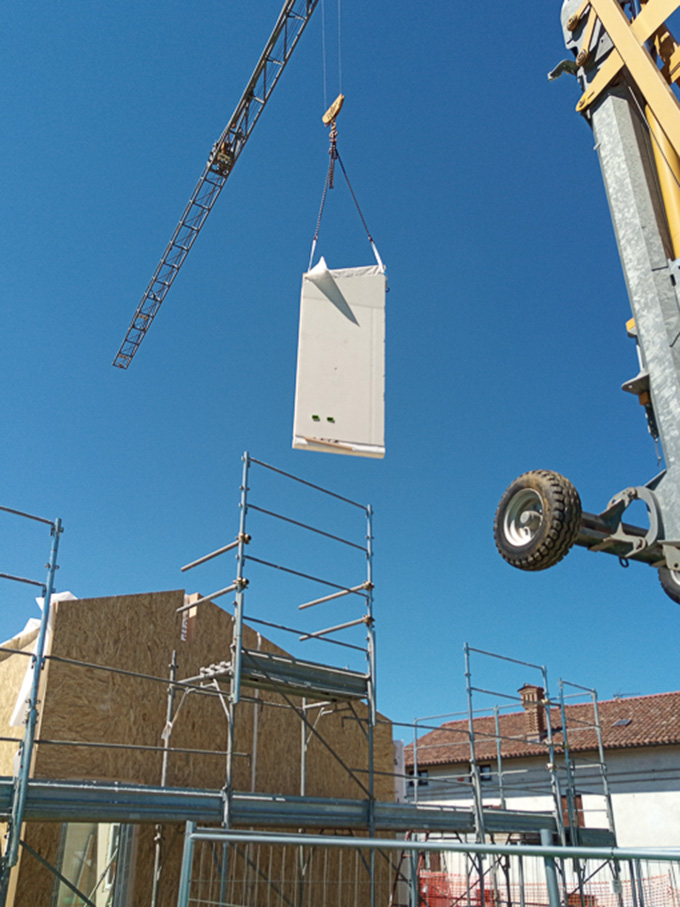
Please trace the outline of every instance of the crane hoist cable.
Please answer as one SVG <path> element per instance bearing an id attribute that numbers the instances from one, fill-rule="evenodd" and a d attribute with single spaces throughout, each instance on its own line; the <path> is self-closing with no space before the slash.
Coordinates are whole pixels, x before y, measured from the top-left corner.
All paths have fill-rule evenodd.
<path id="1" fill-rule="evenodd" d="M 321 34 L 322 56 L 323 90 L 323 99 L 324 107 L 328 108 L 328 61 L 326 31 L 325 0 L 321 0 Z M 338 92 L 342 94 L 342 23 L 341 0 L 337 0 L 337 54 L 338 76 Z"/>
<path id="2" fill-rule="evenodd" d="M 334 188 L 335 178 L 335 168 L 336 160 L 339 165 L 367 236 L 377 263 L 382 273 L 386 270 L 364 217 L 341 157 L 337 148 L 337 139 L 338 135 L 336 121 L 344 102 L 344 95 L 340 94 L 322 117 L 322 122 L 330 128 L 329 165 L 322 195 L 318 217 L 310 254 L 309 269 L 311 269 L 318 240 L 321 223 L 329 190 Z"/>

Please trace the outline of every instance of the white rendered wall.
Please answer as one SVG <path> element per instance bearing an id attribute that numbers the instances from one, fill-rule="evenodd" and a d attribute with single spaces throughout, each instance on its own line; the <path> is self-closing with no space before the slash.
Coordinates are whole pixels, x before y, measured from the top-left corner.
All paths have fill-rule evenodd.
<path id="1" fill-rule="evenodd" d="M 665 746 L 609 753 L 607 758 L 618 843 L 622 846 L 680 846 L 680 747 Z"/>
<path id="2" fill-rule="evenodd" d="M 618 846 L 680 847 L 680 746 L 659 746 L 607 752 L 607 774 L 611 793 Z M 511 809 L 553 812 L 554 804 L 550 791 L 550 777 L 546 767 L 547 758 L 508 759 L 503 762 L 506 808 Z M 465 778 L 469 766 L 463 764 L 456 766 L 428 766 L 427 786 L 418 787 L 419 802 L 450 804 L 469 809 L 473 806 L 470 787 L 455 781 Z M 585 757 L 581 754 L 574 754 L 577 793 L 582 795 L 584 822 L 586 827 L 607 828 L 606 806 L 599 767 L 593 764 L 596 754 L 588 753 Z M 500 806 L 494 763 L 492 781 L 482 783 L 483 802 L 488 806 Z M 566 793 L 563 768 L 560 773 L 561 790 Z M 408 798 L 413 799 L 413 787 L 407 789 Z"/>

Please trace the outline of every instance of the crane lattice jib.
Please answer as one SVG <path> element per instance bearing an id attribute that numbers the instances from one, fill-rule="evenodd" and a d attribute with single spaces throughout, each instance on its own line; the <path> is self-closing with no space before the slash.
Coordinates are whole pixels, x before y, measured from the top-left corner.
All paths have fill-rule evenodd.
<path id="1" fill-rule="evenodd" d="M 319 0 L 286 0 L 276 24 L 243 94 L 230 120 L 213 149 L 191 197 L 136 310 L 123 342 L 112 363 L 119 368 L 127 368 L 142 341 L 208 216 L 251 133 Z"/>

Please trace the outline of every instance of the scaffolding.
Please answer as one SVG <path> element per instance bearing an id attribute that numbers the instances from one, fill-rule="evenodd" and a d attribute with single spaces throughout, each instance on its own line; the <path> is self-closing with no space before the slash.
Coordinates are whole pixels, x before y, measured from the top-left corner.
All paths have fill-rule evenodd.
<path id="1" fill-rule="evenodd" d="M 70 883 L 50 860 L 46 860 L 20 836 L 21 823 L 40 821 L 137 823 L 153 821 L 156 825 L 152 903 L 157 905 L 165 856 L 160 823 L 192 819 L 224 826 L 329 827 L 374 834 L 383 826 L 403 823 L 375 806 L 374 738 L 377 725 L 372 566 L 372 509 L 366 506 L 245 455 L 243 461 L 238 530 L 235 540 L 187 564 L 184 571 L 205 565 L 232 550 L 236 557 L 236 580 L 207 596 L 189 595 L 177 609 L 184 634 L 200 609 L 233 592 L 232 641 L 225 659 L 203 664 L 197 673 L 179 677 L 176 650 L 171 654 L 168 678 L 103 663 L 101 657 L 71 659 L 51 652 L 42 655 L 50 606 L 44 609 L 40 644 L 33 662 L 33 718 L 19 751 L 27 755 L 18 778 L 0 778 L 0 819 L 8 819 L 9 837 L 1 865 L 4 897 L 20 845 L 84 903 L 91 903 L 87 892 Z M 34 736 L 40 668 L 49 661 L 72 669 L 136 682 L 139 700 L 146 699 L 139 686 L 167 687 L 165 714 L 159 745 L 100 741 L 93 735 Z M 287 709 L 299 719 L 300 762 L 298 794 L 255 791 L 258 719 L 254 719 L 251 752 L 238 752 L 235 731 L 240 711 L 249 705 L 255 716 L 264 709 Z M 33 743 L 55 748 L 89 748 L 161 758 L 160 785 L 93 783 L 45 778 L 28 778 Z M 287 538 L 293 532 L 322 539 L 325 544 L 348 551 L 353 565 L 345 583 L 336 574 L 330 579 L 270 557 L 252 528 L 254 518 L 284 527 Z M 296 512 L 291 514 L 270 508 L 249 493 L 253 467 L 288 485 L 286 500 L 297 504 L 303 489 L 352 512 L 352 535 L 333 527 L 319 528 Z M 270 620 L 246 612 L 247 570 L 274 571 L 279 595 L 282 576 L 292 578 L 299 586 L 320 585 L 324 594 L 297 598 L 297 620 Z M 226 727 L 226 749 L 178 745 L 175 736 L 187 713 L 186 701 L 206 698 L 222 705 Z M 350 779 L 359 797 L 339 800 L 308 795 L 308 762 L 312 741 Z M 174 759 L 224 756 L 225 773 L 222 790 L 177 789 L 169 778 L 169 767 Z M 339 651 L 349 667 L 263 645 L 253 626 L 296 637 L 293 646 L 300 650 L 314 646 Z M 352 725 L 349 732 L 362 737 L 366 764 L 354 765 L 324 732 L 328 714 Z M 253 784 L 235 789 L 235 764 L 245 757 L 252 765 Z M 320 627 L 316 615 L 324 604 L 337 614 L 339 606 L 345 606 L 341 621 Z M 36 582 L 50 603 L 56 559 L 55 543 L 48 585 Z M 325 559 L 333 568 L 348 561 L 335 551 Z M 29 655 L 11 646 L 2 653 L 20 659 Z M 296 553 L 307 556 L 310 546 L 303 541 Z M 369 887 L 375 875 L 369 871 Z"/>
<path id="2" fill-rule="evenodd" d="M 438 775 L 428 798 L 454 802 L 470 798 L 475 819 L 473 840 L 482 843 L 493 839 L 493 829 L 488 828 L 489 804 L 507 810 L 509 800 L 522 795 L 552 800 L 552 830 L 546 827 L 539 832 L 540 841 L 547 846 L 556 843 L 563 847 L 617 845 L 614 818 L 596 691 L 562 679 L 558 681 L 559 697 L 551 700 L 546 667 L 473 647 L 466 643 L 464 647 L 467 712 L 417 718 L 414 723 L 413 758 L 413 798 L 417 803 L 421 786 L 431 782 L 421 777 L 418 754 L 427 762 L 417 733 L 427 727 L 456 742 L 467 737 L 469 769 L 461 776 L 459 767 L 452 776 Z M 539 785 L 530 768 L 516 769 L 503 754 L 503 744 L 516 745 L 519 738 L 502 733 L 501 712 L 524 704 L 523 696 L 473 684 L 472 655 L 507 663 L 537 673 L 541 685 L 531 688 L 539 698 L 532 704 L 545 715 L 544 727 L 525 743 L 537 753 L 545 752 L 548 784 Z M 501 885 L 510 886 L 509 863 L 506 854 L 485 865 L 478 852 L 465 856 L 465 866 L 459 873 L 458 896 L 446 874 L 429 873 L 428 879 L 439 891 L 438 897 L 459 900 L 464 889 L 468 903 L 472 889 L 482 905 L 489 896 L 493 903 L 499 902 Z M 559 862 L 556 870 L 564 903 L 592 906 L 586 883 L 589 879 L 587 864 L 574 855 L 569 863 Z M 584 827 L 582 793 L 586 790 L 601 797 L 606 820 L 604 827 Z M 573 735 L 591 730 L 595 736 L 594 756 L 574 751 L 570 742 Z M 482 775 L 478 754 L 482 744 L 493 745 L 496 763 Z M 611 881 L 617 907 L 623 907 L 623 900 L 619 864 L 611 862 Z M 580 717 L 567 710 L 567 699 L 587 699 L 591 710 Z M 536 841 L 536 828 L 522 830 L 519 824 L 513 837 L 517 844 Z M 478 696 L 506 700 L 509 705 L 475 709 Z M 519 890 L 525 890 L 523 866 L 519 861 Z M 442 726 L 428 723 L 452 718 L 458 720 Z M 438 741 L 431 747 L 442 747 Z"/>
<path id="3" fill-rule="evenodd" d="M 234 781 L 235 735 L 239 705 L 245 701 L 255 703 L 258 708 L 284 705 L 299 716 L 301 738 L 300 797 L 307 795 L 306 771 L 308 746 L 312 737 L 318 739 L 356 783 L 365 797 L 366 828 L 371 837 L 376 834 L 374 778 L 374 732 L 377 720 L 375 670 L 375 635 L 373 611 L 372 548 L 372 511 L 370 506 L 360 504 L 254 458 L 246 452 L 243 457 L 239 529 L 234 541 L 187 564 L 184 571 L 196 568 L 232 550 L 236 551 L 237 575 L 232 583 L 207 596 L 188 602 L 181 610 L 186 613 L 207 601 L 234 592 L 234 626 L 229 659 L 204 666 L 197 675 L 186 678 L 177 684 L 223 693 L 228 736 L 222 824 L 224 828 L 233 827 L 236 816 Z M 360 653 L 366 665 L 363 671 L 312 661 L 287 654 L 264 652 L 244 644 L 245 598 L 251 580 L 246 576 L 248 564 L 256 564 L 334 590 L 296 605 L 299 613 L 330 602 L 337 606 L 341 599 L 361 603 L 361 612 L 330 626 L 305 630 L 282 623 L 246 615 L 249 622 L 297 636 L 299 642 L 314 640 L 336 644 Z M 365 564 L 365 577 L 354 576 L 345 584 L 302 572 L 286 564 L 275 563 L 262 557 L 250 532 L 250 511 L 260 515 L 360 552 Z M 266 470 L 285 481 L 296 483 L 361 512 L 366 523 L 363 544 L 254 503 L 250 494 L 250 471 L 254 466 Z M 325 739 L 318 725 L 328 707 L 343 703 L 366 735 L 368 763 L 361 776 Z M 220 889 L 224 894 L 229 872 L 228 849 L 224 847 L 219 865 Z M 337 636 L 355 628 L 365 631 L 365 644 L 361 647 Z M 269 797 L 260 797 L 258 807 L 270 813 L 276 812 L 281 797 L 274 793 Z M 324 826 L 329 822 L 331 804 L 317 802 L 316 824 Z M 375 903 L 375 871 L 369 867 L 368 878 L 371 906 Z M 275 692 L 283 702 L 269 703 L 260 697 L 260 691 Z M 355 704 L 364 702 L 368 711 L 365 718 L 358 714 Z M 307 797 L 307 809 L 314 804 Z M 309 813 L 303 824 L 310 823 Z"/>
<path id="4" fill-rule="evenodd" d="M 463 794 L 441 803 L 419 781 L 419 735 L 437 726 L 442 715 L 394 725 L 377 713 L 373 600 L 373 516 L 371 508 L 245 455 L 243 459 L 238 520 L 231 540 L 185 565 L 184 572 L 201 568 L 202 581 L 215 581 L 212 594 L 159 593 L 172 616 L 179 645 L 198 632 L 196 654 L 213 626 L 229 633 L 207 649 L 213 654 L 187 671 L 177 650 L 157 653 L 155 672 L 84 649 L 75 657 L 45 644 L 61 523 L 47 521 L 53 541 L 47 583 L 1 574 L 42 588 L 45 598 L 39 641 L 32 653 L 17 645 L 2 652 L 32 665 L 28 718 L 20 739 L 1 737 L 19 748 L 16 774 L 0 778 L 0 819 L 10 827 L 1 865 L 3 905 L 19 848 L 54 879 L 53 904 L 124 905 L 135 849 L 145 849 L 153 872 L 148 904 L 227 905 L 258 907 L 472 907 L 501 906 L 595 907 L 593 890 L 605 874 L 616 889 L 612 905 L 597 895 L 598 907 L 676 907 L 674 885 L 667 886 L 665 901 L 649 887 L 643 855 L 616 855 L 611 798 L 605 795 L 606 828 L 580 828 L 578 792 L 595 781 L 608 790 L 596 692 L 560 681 L 559 699 L 550 700 L 545 668 L 465 646 L 468 707 L 453 734 L 463 743 L 469 770 L 447 782 Z M 524 783 L 503 757 L 503 705 L 489 710 L 497 761 L 491 778 L 478 760 L 477 697 L 494 693 L 472 682 L 471 657 L 494 658 L 539 672 L 547 715 L 562 716 L 563 738 L 548 737 L 535 745 L 549 758 L 551 808 L 512 809 L 514 798 Z M 66 726 L 57 735 L 44 702 L 40 726 L 36 725 L 42 667 L 49 664 L 52 675 L 80 687 L 100 684 L 154 705 L 147 735 L 101 739 L 84 715 L 79 734 Z M 35 777 L 28 772 L 34 748 L 63 754 L 57 765 L 77 764 L 81 752 L 103 754 L 111 767 L 133 758 L 144 761 L 146 783 L 94 780 L 87 775 Z M 299 759 L 285 789 L 258 777 L 259 760 L 266 761 L 264 715 L 286 715 L 298 744 L 280 757 L 287 769 Z M 414 732 L 413 774 L 386 768 L 385 750 L 393 725 Z M 20 830 L 58 822 L 61 828 L 57 855 Z M 320 754 L 344 785 L 342 793 L 322 796 L 318 790 Z M 593 727 L 600 743 L 595 758 L 586 762 L 571 736 Z M 591 705 L 579 728 L 563 719 L 570 697 L 584 697 Z M 77 874 L 63 870 L 59 854 L 74 842 L 82 856 Z M 194 720 L 204 721 L 209 709 L 212 746 L 193 736 Z M 108 845 L 100 874 L 85 873 L 85 859 Z M 324 502 L 311 519 L 299 511 L 305 494 Z M 411 800 L 393 799 L 394 781 L 413 783 Z M 324 546 L 319 569 L 308 565 L 314 549 L 308 537 Z M 214 786 L 186 786 L 186 778 L 221 777 Z M 460 878 L 443 870 L 458 858 L 466 863 Z M 284 648 L 260 635 L 259 628 L 291 642 Z M 235 574 L 225 576 L 224 554 L 235 557 Z M 283 486 L 284 507 L 270 502 L 277 487 Z M 221 610 L 215 602 L 232 595 L 233 608 Z M 204 761 L 220 772 L 192 773 Z M 329 607 L 337 616 L 325 622 L 317 617 Z M 87 619 L 105 621 L 96 607 Z M 340 653 L 336 659 L 315 656 L 319 652 Z M 543 876 L 539 887 L 534 877 L 538 865 Z M 515 705 L 519 697 L 497 694 Z M 347 746 L 351 735 L 362 744 Z"/>
<path id="5" fill-rule="evenodd" d="M 31 761 L 38 717 L 38 694 L 40 674 L 44 664 L 44 651 L 50 614 L 50 604 L 56 571 L 59 541 L 63 527 L 59 518 L 53 521 L 31 514 L 2 506 L 0 511 L 14 517 L 31 521 L 49 527 L 51 541 L 46 580 L 42 581 L 0 572 L 0 578 L 39 588 L 42 592 L 43 608 L 38 635 L 32 658 L 32 680 L 27 700 L 25 730 L 17 752 L 15 777 L 12 786 L 11 803 L 7 817 L 7 831 L 4 852 L 0 858 L 0 907 L 4 907 L 6 902 L 10 872 L 17 862 L 20 843 L 20 832 L 25 810 Z"/>

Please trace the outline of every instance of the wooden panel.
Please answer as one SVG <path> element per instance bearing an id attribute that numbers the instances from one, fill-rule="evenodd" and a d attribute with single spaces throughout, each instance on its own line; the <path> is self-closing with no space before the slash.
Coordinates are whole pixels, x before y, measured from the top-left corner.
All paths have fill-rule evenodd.
<path id="1" fill-rule="evenodd" d="M 234 618 L 212 602 L 203 603 L 183 618 L 175 612 L 184 602 L 183 590 L 147 594 L 60 602 L 56 606 L 49 662 L 42 676 L 42 706 L 34 766 L 35 777 L 71 779 L 105 780 L 158 785 L 161 781 L 161 753 L 127 748 L 123 744 L 151 747 L 162 745 L 167 699 L 167 683 L 64 663 L 57 658 L 78 660 L 162 678 L 167 677 L 173 650 L 177 651 L 179 678 L 197 675 L 201 667 L 228 659 Z M 237 709 L 234 789 L 287 794 L 300 794 L 301 729 L 299 716 L 276 693 L 245 690 L 245 695 L 257 697 L 258 705 L 244 701 Z M 172 747 L 219 751 L 218 756 L 172 752 L 169 759 L 168 785 L 220 789 L 225 781 L 227 724 L 224 708 L 218 697 L 192 693 L 176 696 Z M 366 784 L 367 742 L 355 716 L 346 705 L 338 704 L 318 721 L 317 730 Z M 310 739 L 307 757 L 307 794 L 314 796 L 361 798 L 362 789 L 316 737 Z M 53 879 L 27 854 L 23 854 L 15 904 L 47 903 Z M 394 796 L 391 776 L 393 758 L 390 726 L 384 723 L 376 729 L 376 797 L 389 801 Z M 153 862 L 153 827 L 139 828 L 134 905 L 148 904 Z M 0 661 L 0 720 L 6 725 L 27 660 L 12 656 Z M 181 826 L 166 826 L 162 829 L 169 853 L 163 886 L 175 896 L 181 852 Z M 59 826 L 31 824 L 23 830 L 28 843 L 49 860 L 56 860 Z M 246 647 L 271 652 L 283 651 L 246 626 L 243 641 Z M 65 741 L 107 744 L 99 747 L 71 746 L 46 741 Z M 253 721 L 257 720 L 257 749 L 253 752 Z M 365 719 L 366 707 L 359 703 L 355 713 Z"/>
<path id="2" fill-rule="evenodd" d="M 23 727 L 10 727 L 9 723 L 25 674 L 32 660 L 25 654 L 13 654 L 5 652 L 0 652 L 0 718 L 0 736 L 21 739 L 23 735 Z M 17 751 L 17 745 L 13 743 L 0 741 L 0 775 L 13 775 L 14 758 Z M 18 640 L 17 651 L 24 653 L 32 653 L 37 631 L 32 638 Z"/>
<path id="3" fill-rule="evenodd" d="M 55 878 L 53 873 L 22 848 L 20 848 L 18 865 L 11 877 L 16 887 L 13 896 L 11 890 L 8 899 L 9 907 L 21 907 L 21 905 L 47 905 L 51 903 L 51 896 Z M 38 853 L 52 865 L 56 862 L 59 842 L 60 824 L 49 824 L 27 823 L 23 826 L 21 837 Z"/>

